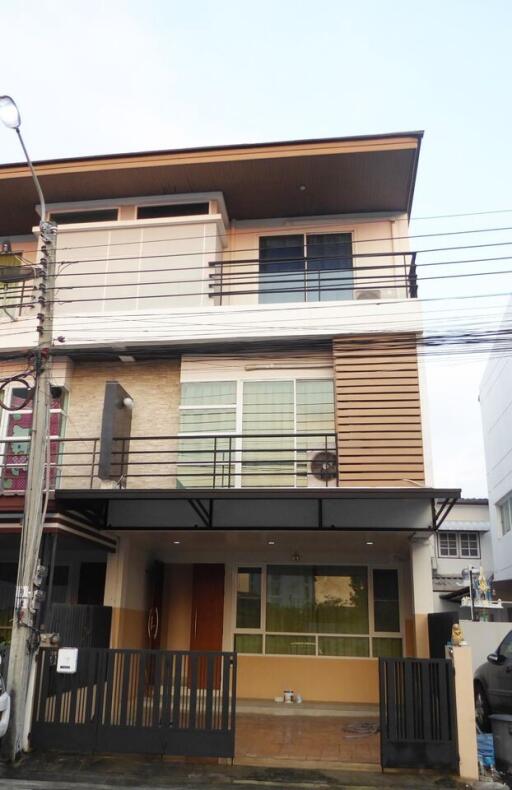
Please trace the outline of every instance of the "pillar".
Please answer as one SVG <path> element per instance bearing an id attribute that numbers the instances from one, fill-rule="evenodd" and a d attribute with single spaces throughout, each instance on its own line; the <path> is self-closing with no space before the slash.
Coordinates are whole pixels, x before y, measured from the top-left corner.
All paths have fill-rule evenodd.
<path id="1" fill-rule="evenodd" d="M 414 614 L 415 648 L 415 657 L 429 658 L 428 618 L 428 614 L 434 611 L 434 600 L 432 580 L 431 550 L 430 537 L 419 536 L 411 538 L 410 547 L 411 574 Z"/>
<path id="2" fill-rule="evenodd" d="M 459 762 L 459 773 L 462 778 L 471 781 L 478 780 L 479 776 L 475 719 L 472 656 L 470 647 L 466 645 L 451 648 L 449 652 L 453 662 L 455 679 L 455 695 Z"/>
<path id="3" fill-rule="evenodd" d="M 118 546 L 115 554 L 110 554 L 107 561 L 104 601 L 104 605 L 112 607 L 112 620 L 110 646 L 121 648 L 141 648 L 146 646 L 147 595 L 147 571 L 149 559 L 147 550 L 130 536 L 123 535 L 119 539 Z"/>

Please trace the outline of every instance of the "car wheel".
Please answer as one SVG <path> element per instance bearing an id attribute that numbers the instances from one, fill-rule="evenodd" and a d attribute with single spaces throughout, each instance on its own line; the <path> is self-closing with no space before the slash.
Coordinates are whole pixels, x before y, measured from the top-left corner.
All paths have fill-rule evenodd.
<path id="1" fill-rule="evenodd" d="M 479 729 L 483 732 L 491 732 L 491 726 L 489 718 L 491 712 L 487 698 L 484 689 L 480 684 L 475 684 L 475 704 L 476 722 Z"/>

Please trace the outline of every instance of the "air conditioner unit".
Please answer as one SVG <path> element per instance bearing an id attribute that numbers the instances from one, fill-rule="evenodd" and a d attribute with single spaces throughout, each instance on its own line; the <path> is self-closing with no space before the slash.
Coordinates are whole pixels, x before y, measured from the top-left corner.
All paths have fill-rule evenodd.
<path id="1" fill-rule="evenodd" d="M 378 300 L 382 298 L 382 293 L 380 289 L 366 289 L 362 290 L 356 290 L 355 295 L 356 300 Z"/>
<path id="2" fill-rule="evenodd" d="M 338 469 L 338 465 L 336 452 L 327 450 L 316 450 L 308 452 L 307 487 L 310 488 L 333 487 L 337 487 Z"/>

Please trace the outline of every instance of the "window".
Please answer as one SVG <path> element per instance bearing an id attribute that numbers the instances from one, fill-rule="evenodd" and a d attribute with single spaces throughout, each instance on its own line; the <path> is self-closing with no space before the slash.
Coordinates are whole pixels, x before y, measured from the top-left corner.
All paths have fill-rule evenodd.
<path id="1" fill-rule="evenodd" d="M 445 532 L 443 533 L 439 533 L 438 537 L 439 557 L 458 557 L 457 536 L 455 533 Z"/>
<path id="2" fill-rule="evenodd" d="M 365 566 L 320 566 L 295 565 L 270 565 L 265 568 L 239 568 L 237 573 L 235 650 L 242 653 L 263 653 L 273 655 L 302 655 L 340 657 L 396 656 L 402 654 L 398 582 L 398 574 L 395 569 L 375 570 L 370 577 Z M 369 596 L 373 596 L 373 618 L 370 617 Z"/>
<path id="3" fill-rule="evenodd" d="M 459 533 L 446 531 L 438 533 L 438 553 L 440 557 L 469 558 L 480 558 L 480 550 L 479 537 L 478 533 Z"/>
<path id="4" fill-rule="evenodd" d="M 500 511 L 501 528 L 502 536 L 510 532 L 512 528 L 512 494 L 509 494 L 506 498 L 502 503 L 498 505 L 499 513 Z"/>
<path id="5" fill-rule="evenodd" d="M 74 224 L 111 221 L 116 221 L 118 218 L 118 208 L 112 209 L 102 209 L 55 212 L 51 212 L 51 218 L 57 225 Z"/>
<path id="6" fill-rule="evenodd" d="M 479 545 L 479 538 L 477 533 L 460 533 L 459 537 L 460 545 L 460 557 L 477 558 L 480 556 Z"/>
<path id="7" fill-rule="evenodd" d="M 32 401 L 25 403 L 26 389 L 13 386 L 6 390 L 6 401 L 11 408 L 19 405 L 19 409 L 15 411 L 2 410 L 0 417 L 0 446 L 1 480 L 0 490 L 13 492 L 26 490 L 30 430 L 32 423 Z M 56 482 L 56 468 L 59 452 L 59 443 L 57 439 L 62 436 L 65 398 L 65 390 L 61 387 L 53 387 L 50 416 L 50 461 L 53 467 L 52 476 L 52 484 Z"/>
<path id="8" fill-rule="evenodd" d="M 227 381 L 183 383 L 182 388 L 180 415 L 180 432 L 183 437 L 179 442 L 178 481 L 182 487 L 234 487 L 307 486 L 308 462 L 309 454 L 318 451 L 335 451 L 334 418 L 334 392 L 332 379 L 306 379 L 301 380 Z"/>
<path id="9" fill-rule="evenodd" d="M 200 203 L 177 203 L 166 205 L 146 205 L 137 207 L 137 219 L 142 219 L 189 216 L 196 215 L 209 214 L 209 202 L 202 202 Z"/>
<path id="10" fill-rule="evenodd" d="M 351 299 L 353 283 L 352 238 L 350 233 L 304 234 L 260 237 L 260 303 L 320 301 Z"/>

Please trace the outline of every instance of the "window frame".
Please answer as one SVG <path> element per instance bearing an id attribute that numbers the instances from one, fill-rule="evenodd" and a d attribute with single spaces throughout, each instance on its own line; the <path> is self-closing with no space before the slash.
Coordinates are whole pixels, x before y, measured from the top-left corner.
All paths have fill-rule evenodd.
<path id="1" fill-rule="evenodd" d="M 355 229 L 331 229 L 319 231 L 313 227 L 307 230 L 303 230 L 290 228 L 289 232 L 267 232 L 258 234 L 258 282 L 257 291 L 259 304 L 313 304 L 323 301 L 349 301 L 353 299 L 355 287 L 354 278 L 354 247 Z M 351 288 L 347 289 L 347 297 L 341 298 L 312 299 L 312 295 L 317 291 L 308 284 L 308 262 L 310 257 L 308 253 L 308 236 L 328 236 L 331 235 L 350 236 L 351 267 L 348 271 L 351 275 Z M 302 255 L 301 260 L 304 265 L 303 272 L 292 272 L 295 278 L 303 277 L 304 284 L 303 299 L 290 299 L 262 301 L 262 294 L 266 292 L 262 287 L 264 275 L 261 270 L 261 264 L 271 264 L 272 260 L 262 261 L 261 241 L 265 239 L 293 237 L 294 236 L 302 236 Z M 299 296 L 302 291 L 295 286 L 291 286 L 297 290 L 291 292 Z M 283 297 L 287 292 L 283 287 Z M 323 289 L 319 287 L 320 295 Z M 280 263 L 278 258 L 275 263 Z M 272 293 L 271 289 L 266 293 Z"/>
<path id="2" fill-rule="evenodd" d="M 479 533 L 470 531 L 440 530 L 437 534 L 437 554 L 440 559 L 481 559 L 481 546 Z M 462 536 L 470 536 L 476 538 L 477 550 L 477 554 L 464 554 L 462 548 Z M 442 553 L 441 544 L 441 537 L 455 537 L 456 554 L 446 554 Z"/>
<path id="3" fill-rule="evenodd" d="M 17 467 L 14 463 L 6 467 L 5 457 L 8 453 L 9 445 L 16 441 L 23 441 L 27 446 L 27 457 L 30 449 L 30 442 L 28 437 L 16 437 L 7 433 L 9 418 L 12 414 L 32 414 L 33 399 L 25 407 L 11 411 L 0 409 L 0 495 L 24 493 L 26 489 L 3 489 L 4 472 L 6 468 Z M 68 409 L 69 393 L 66 387 L 59 384 L 63 391 L 62 404 L 59 408 L 49 408 L 49 422 L 53 414 L 61 414 L 59 435 L 49 434 L 49 442 L 62 440 L 65 434 Z M 6 401 L 10 407 L 13 392 L 20 387 L 19 382 L 12 382 L 4 389 Z M 60 444 L 55 465 L 56 472 L 55 483 L 56 488 L 60 473 L 59 464 L 59 458 L 63 449 Z M 24 470 L 26 475 L 28 468 L 28 460 Z"/>
<path id="4" fill-rule="evenodd" d="M 296 375 L 285 376 L 288 371 L 276 370 L 275 375 L 270 377 L 239 377 L 231 379 L 221 378 L 190 380 L 180 381 L 180 389 L 185 384 L 235 383 L 235 403 L 227 404 L 210 403 L 199 406 L 188 404 L 183 404 L 180 391 L 179 422 L 183 413 L 204 408 L 218 411 L 235 409 L 235 430 L 226 431 L 184 431 L 179 426 L 178 437 L 206 437 L 214 435 L 223 436 L 235 436 L 232 452 L 234 460 L 234 483 L 231 488 L 242 488 L 243 472 L 242 452 L 243 446 L 244 390 L 246 384 L 261 383 L 266 384 L 291 383 L 293 387 L 293 430 L 287 433 L 295 433 L 294 448 L 296 449 L 297 437 L 297 386 L 299 382 L 328 382 L 332 385 L 333 397 L 333 422 L 331 431 L 325 431 L 326 434 L 335 434 L 336 410 L 334 373 L 305 376 L 303 371 L 297 368 Z M 294 488 L 300 488 L 300 478 L 296 471 L 290 474 L 295 477 Z M 290 370 L 290 375 L 295 371 Z M 278 432 L 275 437 L 280 437 Z"/>
<path id="5" fill-rule="evenodd" d="M 504 537 L 507 535 L 512 533 L 512 492 L 510 492 L 499 502 L 497 504 L 500 526 L 500 537 Z M 505 508 L 507 510 L 508 516 L 508 524 L 506 528 L 504 513 Z"/>
<path id="6" fill-rule="evenodd" d="M 235 649 L 236 635 L 258 635 L 262 637 L 262 651 L 258 653 L 240 653 L 244 656 L 272 657 L 277 656 L 292 659 L 312 658 L 326 660 L 377 660 L 378 656 L 373 656 L 373 640 L 377 638 L 395 639 L 401 643 L 402 655 L 406 655 L 404 581 L 402 575 L 402 568 L 396 565 L 349 563 L 337 566 L 342 568 L 348 565 L 354 565 L 365 569 L 367 574 L 368 610 L 369 633 L 353 634 L 272 632 L 266 630 L 267 569 L 275 565 L 296 567 L 313 565 L 334 567 L 328 563 L 300 563 L 275 560 L 271 562 L 237 563 L 232 567 L 232 588 L 230 612 L 232 626 L 230 635 L 231 649 Z M 373 570 L 394 570 L 397 574 L 398 586 L 399 620 L 400 630 L 396 632 L 375 631 Z M 239 569 L 260 569 L 261 575 L 260 629 L 236 627 L 237 605 L 237 581 Z M 332 637 L 363 638 L 368 639 L 369 656 L 336 656 L 319 654 L 319 637 Z M 266 635 L 309 637 L 315 637 L 315 654 L 266 653 Z"/>

